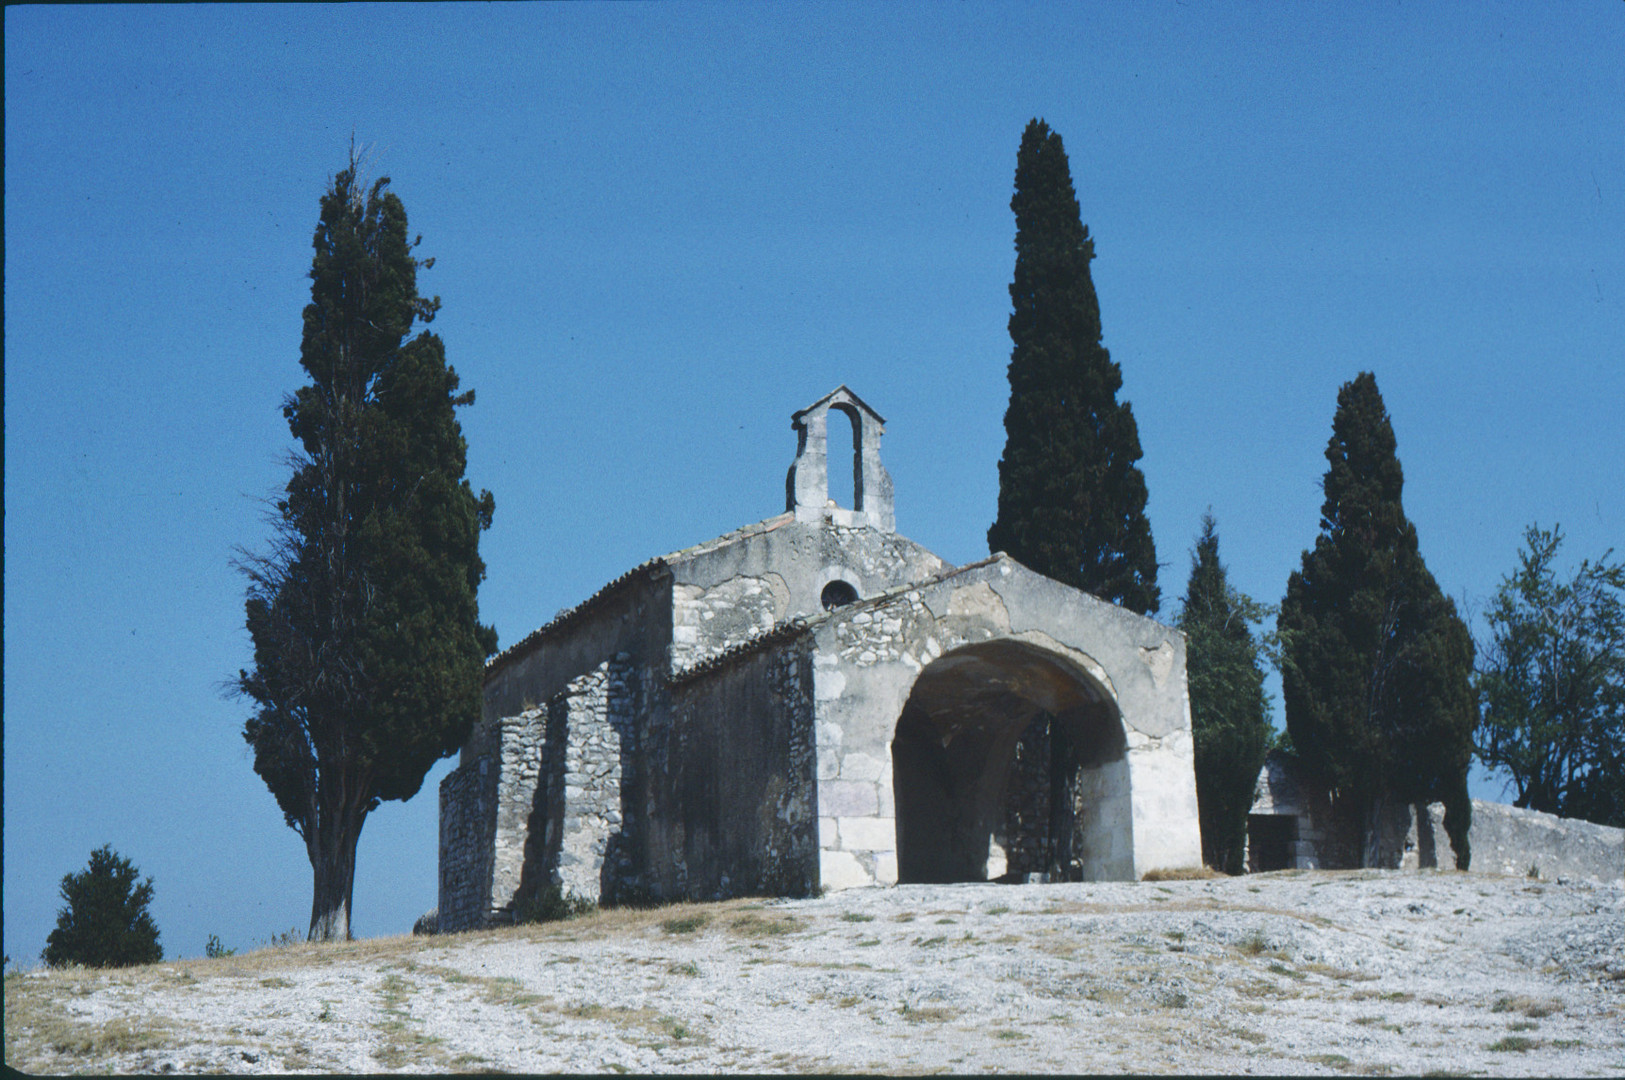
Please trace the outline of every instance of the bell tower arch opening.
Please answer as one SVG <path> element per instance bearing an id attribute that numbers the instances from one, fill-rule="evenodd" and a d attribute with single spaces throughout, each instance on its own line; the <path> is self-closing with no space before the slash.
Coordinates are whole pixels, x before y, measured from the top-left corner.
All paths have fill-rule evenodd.
<path id="1" fill-rule="evenodd" d="M 1131 816 L 1123 728 L 1115 701 L 1105 688 L 1065 657 L 1022 641 L 1004 639 L 964 646 L 943 654 L 920 673 L 897 721 L 892 747 L 899 883 L 942 883 L 1000 880 L 1020 882 L 1037 873 L 1045 880 L 1097 880 L 1132 876 Z"/>
<path id="2" fill-rule="evenodd" d="M 863 495 L 862 422 L 860 414 L 850 404 L 834 403 L 826 423 L 829 442 L 828 498 L 838 507 L 856 511 L 865 510 Z M 850 464 L 842 460 L 844 456 L 840 451 L 845 446 L 851 446 Z"/>

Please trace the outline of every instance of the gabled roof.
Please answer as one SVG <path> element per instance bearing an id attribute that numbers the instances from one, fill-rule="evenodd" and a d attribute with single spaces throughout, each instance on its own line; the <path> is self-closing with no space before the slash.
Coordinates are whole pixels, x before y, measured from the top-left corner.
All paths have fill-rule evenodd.
<path id="1" fill-rule="evenodd" d="M 647 560 L 610 581 L 577 605 L 563 609 L 550 620 L 515 643 L 486 660 L 485 678 L 489 677 L 600 606 L 634 581 L 642 581 L 669 572 L 671 566 L 753 535 L 772 531 L 795 520 L 793 514 L 781 513 L 765 520 L 741 527 L 711 540 Z"/>
<path id="2" fill-rule="evenodd" d="M 806 414 L 819 408 L 838 396 L 844 394 L 852 403 L 866 412 L 883 426 L 886 420 L 844 384 L 842 384 L 810 405 L 798 411 L 792 415 L 792 424 L 796 423 Z"/>

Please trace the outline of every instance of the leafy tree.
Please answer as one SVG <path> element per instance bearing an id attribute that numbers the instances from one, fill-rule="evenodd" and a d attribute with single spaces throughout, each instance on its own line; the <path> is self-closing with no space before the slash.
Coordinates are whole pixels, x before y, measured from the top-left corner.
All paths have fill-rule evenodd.
<path id="1" fill-rule="evenodd" d="M 1250 627 L 1272 612 L 1230 586 L 1218 553 L 1219 542 L 1213 517 L 1207 513 L 1193 556 L 1191 572 L 1178 625 L 1187 634 L 1187 668 L 1195 759 L 1195 772 L 1204 863 L 1231 875 L 1244 872 L 1247 819 L 1272 732 L 1259 650 Z"/>
<path id="2" fill-rule="evenodd" d="M 1148 490 L 1137 463 L 1142 453 L 1130 404 L 1116 400 L 1123 381 L 1120 369 L 1103 346 L 1099 307 L 1090 272 L 1094 244 L 1081 218 L 1061 137 L 1036 118 L 1027 125 L 1019 150 L 1012 207 L 1016 217 L 1016 256 L 1009 327 L 1013 348 L 1008 373 L 1012 393 L 1005 417 L 1007 443 L 999 465 L 1000 487 L 997 517 L 988 534 L 990 550 L 1002 550 L 1036 571 L 1143 614 L 1157 611 L 1160 601 L 1154 545 L 1145 510 Z"/>
<path id="3" fill-rule="evenodd" d="M 433 264 L 412 256 L 404 207 L 383 178 L 364 192 L 354 151 L 321 200 L 300 359 L 312 382 L 284 401 L 283 413 L 300 445 L 284 495 L 275 505 L 272 550 L 241 562 L 250 581 L 245 614 L 254 645 L 254 668 L 240 672 L 235 688 L 258 706 L 243 730 L 259 773 L 307 849 L 314 876 L 310 939 L 348 938 L 357 842 L 366 817 L 382 800 L 411 798 L 434 762 L 458 750 L 478 716 L 484 658 L 496 650 L 495 632 L 479 623 L 475 590 L 485 574 L 477 543 L 495 508 L 489 491 L 476 496 L 464 478 L 466 446 L 453 408 L 473 402 L 473 392 L 461 394 L 439 337 L 426 331 L 406 341 L 414 322 L 430 322 L 440 304 L 417 294 L 416 272 Z"/>
<path id="4" fill-rule="evenodd" d="M 1515 805 L 1615 826 L 1625 826 L 1625 567 L 1610 562 L 1611 548 L 1595 563 L 1583 561 L 1571 581 L 1560 581 L 1552 565 L 1564 538 L 1559 526 L 1547 532 L 1534 524 L 1527 529 L 1517 571 L 1502 580 L 1487 616 L 1492 637 L 1483 654 L 1476 685 L 1483 714 L 1476 741 L 1479 756 L 1488 767 L 1507 769 L 1517 792 Z"/>
<path id="5" fill-rule="evenodd" d="M 1301 765 L 1333 793 L 1334 858 L 1354 864 L 1370 864 L 1381 812 L 1395 799 L 1414 805 L 1442 799 L 1446 807 L 1445 826 L 1462 869 L 1468 864 L 1467 829 L 1472 811 L 1465 784 L 1478 708 L 1470 685 L 1474 650 L 1468 631 L 1420 558 L 1415 527 L 1406 519 L 1400 499 L 1403 480 L 1392 427 L 1373 375 L 1363 372 L 1340 389 L 1327 456 L 1320 535 L 1290 579 L 1278 622 L 1283 649 L 1283 694 L 1288 732 Z"/>
<path id="6" fill-rule="evenodd" d="M 67 906 L 59 910 L 56 927 L 48 936 L 42 959 L 52 967 L 77 964 L 89 967 L 120 967 L 161 962 L 163 955 L 158 929 L 147 907 L 153 898 L 152 878 L 138 883 L 139 870 L 106 845 L 92 852 L 87 869 L 63 876 L 59 893 Z"/>

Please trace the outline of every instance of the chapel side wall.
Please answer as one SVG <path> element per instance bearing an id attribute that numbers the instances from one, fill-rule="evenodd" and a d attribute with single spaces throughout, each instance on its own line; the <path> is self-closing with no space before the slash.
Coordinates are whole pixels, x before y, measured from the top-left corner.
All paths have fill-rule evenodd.
<path id="1" fill-rule="evenodd" d="M 465 744 L 461 766 L 447 775 L 440 784 L 438 926 L 440 932 L 454 932 L 484 926 L 492 893 L 496 825 L 500 724 L 481 720 Z"/>
<path id="2" fill-rule="evenodd" d="M 483 714 L 486 718 L 517 715 L 526 709 L 541 706 L 566 690 L 570 681 L 625 653 L 654 668 L 665 664 L 671 639 L 671 578 L 662 571 L 647 578 L 625 582 L 613 595 L 597 601 L 593 609 L 570 618 L 534 647 L 509 659 L 499 659 L 486 679 L 483 695 Z"/>
<path id="3" fill-rule="evenodd" d="M 818 887 L 811 658 L 792 640 L 758 650 L 671 687 L 668 714 L 649 733 L 652 743 L 646 754 L 648 803 L 646 818 L 649 892 L 657 899 L 710 899 L 744 895 L 808 896 Z"/>
<path id="4" fill-rule="evenodd" d="M 641 665 L 663 676 L 670 643 L 670 577 L 658 571 L 646 579 L 625 581 L 588 611 L 572 616 L 540 641 L 494 663 L 485 683 L 482 720 L 460 754 L 459 766 L 442 781 L 441 868 L 441 926 L 447 930 L 472 928 L 510 917 L 520 891 L 557 874 L 557 864 L 541 866 L 556 838 L 530 835 L 533 827 L 544 828 L 549 816 L 538 803 L 550 793 L 547 776 L 562 773 L 564 746 L 555 751 L 558 761 L 547 760 L 547 704 L 569 696 L 572 681 L 610 665 Z M 634 848 L 617 848 L 612 854 L 619 866 L 637 858 Z M 636 763 L 621 762 L 616 771 L 637 776 Z M 635 877 L 641 867 L 626 864 L 619 876 Z"/>

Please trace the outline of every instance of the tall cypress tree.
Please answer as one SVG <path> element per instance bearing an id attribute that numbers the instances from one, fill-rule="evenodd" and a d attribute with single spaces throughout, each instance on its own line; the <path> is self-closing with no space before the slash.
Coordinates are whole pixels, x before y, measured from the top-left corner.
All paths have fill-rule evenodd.
<path id="1" fill-rule="evenodd" d="M 1089 269 L 1095 249 L 1079 210 L 1061 137 L 1037 118 L 1027 126 L 1019 149 L 1012 208 L 1016 217 L 1016 256 L 1009 327 L 1013 348 L 1008 373 L 1012 393 L 1005 417 L 1007 443 L 999 465 L 1000 485 L 997 519 L 988 532 L 989 549 L 1004 551 L 1032 569 L 1140 613 L 1154 613 L 1159 605 L 1155 549 L 1145 510 L 1147 489 L 1137 463 L 1142 453 L 1130 404 L 1117 401 L 1122 372 L 1103 346 L 1098 302 Z"/>
<path id="2" fill-rule="evenodd" d="M 240 672 L 236 687 L 258 707 L 243 729 L 258 772 L 305 845 L 314 873 L 311 939 L 348 938 L 356 848 L 365 817 L 385 799 L 410 799 L 435 761 L 458 750 L 479 714 L 484 658 L 496 649 L 495 631 L 478 623 L 476 589 L 485 574 L 477 543 L 495 508 L 489 491 L 476 496 L 463 476 L 467 450 L 453 409 L 473 402 L 473 392 L 461 394 L 439 338 L 426 330 L 406 341 L 414 323 L 432 321 L 440 301 L 418 296 L 415 272 L 433 262 L 413 258 L 404 207 L 384 178 L 363 190 L 354 153 L 322 199 L 300 360 L 311 381 L 284 402 L 284 415 L 301 449 L 274 518 L 276 533 L 269 554 L 247 557 L 247 625 L 254 643 L 254 668 Z"/>
<path id="3" fill-rule="evenodd" d="M 1213 516 L 1204 515 L 1178 625 L 1187 635 L 1187 671 L 1204 864 L 1233 875 L 1244 871 L 1247 819 L 1269 740 L 1268 697 L 1251 624 L 1268 615 L 1268 609 L 1232 588 L 1218 554 L 1218 538 Z"/>
<path id="4" fill-rule="evenodd" d="M 1373 374 L 1363 372 L 1340 389 L 1327 458 L 1320 534 L 1290 579 L 1278 622 L 1283 648 L 1283 693 L 1288 731 L 1302 765 L 1332 792 L 1338 861 L 1369 865 L 1378 820 L 1394 801 L 1418 805 L 1441 799 L 1446 805 L 1445 825 L 1461 868 L 1468 866 L 1467 829 L 1472 812 L 1465 785 L 1478 709 L 1471 685 L 1474 650 L 1468 631 L 1420 557 L 1416 530 L 1405 516 L 1401 501 L 1403 478 L 1392 427 Z"/>

